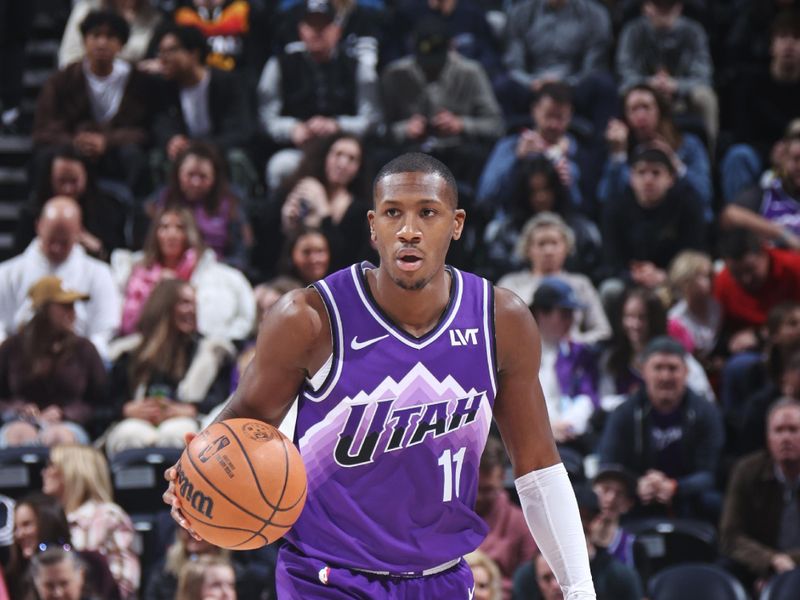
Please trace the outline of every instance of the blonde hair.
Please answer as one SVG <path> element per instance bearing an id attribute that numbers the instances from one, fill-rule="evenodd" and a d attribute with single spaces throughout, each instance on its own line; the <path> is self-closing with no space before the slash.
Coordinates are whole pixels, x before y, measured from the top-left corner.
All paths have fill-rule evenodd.
<path id="1" fill-rule="evenodd" d="M 182 536 L 181 530 L 176 530 L 175 536 L 175 540 L 169 547 L 166 554 L 165 565 L 165 571 L 173 575 L 178 578 L 187 563 L 191 562 L 189 553 L 188 553 L 185 542 Z M 210 552 L 199 556 L 217 556 L 226 561 L 230 561 L 230 550 L 224 549 L 217 546 L 210 546 Z"/>
<path id="2" fill-rule="evenodd" d="M 701 269 L 713 267 L 710 257 L 704 253 L 692 250 L 688 250 L 680 253 L 674 258 L 669 267 L 668 274 L 669 283 L 674 295 L 678 296 L 682 296 L 682 289 Z"/>
<path id="3" fill-rule="evenodd" d="M 500 571 L 496 563 L 486 554 L 478 549 L 464 556 L 464 560 L 472 569 L 476 567 L 481 567 L 485 569 L 489 575 L 490 596 L 490 600 L 502 600 L 502 579 Z"/>
<path id="4" fill-rule="evenodd" d="M 228 559 L 219 555 L 203 555 L 194 560 L 186 562 L 181 571 L 178 579 L 178 583 L 175 600 L 197 600 L 201 598 L 202 589 L 206 573 L 211 567 L 220 566 L 231 568 L 233 571 L 233 566 Z"/>
<path id="5" fill-rule="evenodd" d="M 573 251 L 575 244 L 575 235 L 571 227 L 564 221 L 562 217 L 555 213 L 546 211 L 537 214 L 526 222 L 517 240 L 515 251 L 516 255 L 524 261 L 528 261 L 528 250 L 537 229 L 548 227 L 552 227 L 558 229 L 563 236 L 567 247 L 567 255 Z"/>
<path id="6" fill-rule="evenodd" d="M 62 502 L 65 513 L 69 514 L 87 502 L 92 501 L 107 503 L 113 502 L 113 495 L 110 474 L 108 464 L 103 454 L 98 450 L 90 446 L 69 444 L 52 447 L 50 454 L 50 463 L 59 470 L 65 482 Z"/>

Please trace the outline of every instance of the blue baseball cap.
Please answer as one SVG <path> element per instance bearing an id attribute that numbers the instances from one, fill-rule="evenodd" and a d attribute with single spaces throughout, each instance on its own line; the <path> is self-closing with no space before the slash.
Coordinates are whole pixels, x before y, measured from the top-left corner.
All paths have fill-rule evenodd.
<path id="1" fill-rule="evenodd" d="M 574 290 L 567 282 L 560 278 L 552 276 L 549 276 L 542 279 L 533 297 L 532 308 L 549 310 L 555 308 L 562 308 L 574 310 L 579 310 L 585 308 L 585 305 L 579 301 Z"/>

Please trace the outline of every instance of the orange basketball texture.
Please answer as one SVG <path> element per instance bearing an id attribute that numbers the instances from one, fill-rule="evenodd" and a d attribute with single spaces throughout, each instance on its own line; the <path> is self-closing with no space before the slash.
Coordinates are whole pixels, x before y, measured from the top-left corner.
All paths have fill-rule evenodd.
<path id="1" fill-rule="evenodd" d="M 239 550 L 259 548 L 282 537 L 298 519 L 305 503 L 307 486 L 306 472 L 299 452 L 291 441 L 275 428 L 261 421 L 250 419 L 229 419 L 212 425 L 195 437 L 182 455 L 177 468 L 176 492 L 179 497 L 182 510 L 192 528 L 204 539 L 220 547 Z"/>

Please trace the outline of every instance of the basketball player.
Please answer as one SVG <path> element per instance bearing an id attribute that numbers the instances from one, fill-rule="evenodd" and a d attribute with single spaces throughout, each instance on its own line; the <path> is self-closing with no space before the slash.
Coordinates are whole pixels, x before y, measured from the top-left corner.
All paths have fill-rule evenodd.
<path id="1" fill-rule="evenodd" d="M 449 243 L 461 236 L 466 213 L 457 207 L 456 184 L 450 171 L 440 162 L 423 154 L 403 154 L 382 168 L 374 182 L 374 208 L 367 214 L 380 265 L 356 264 L 307 288 L 286 294 L 261 322 L 255 358 L 218 420 L 245 416 L 279 425 L 297 397 L 295 437 L 309 475 L 306 507 L 280 549 L 276 578 L 280 599 L 471 599 L 474 592 L 470 569 L 460 557 L 476 548 L 485 536 L 486 524 L 474 513 L 480 458 L 494 416 L 512 461 L 523 512 L 537 543 L 554 570 L 567 600 L 595 598 L 583 532 L 574 493 L 555 447 L 539 381 L 540 339 L 528 307 L 516 296 L 476 276 L 444 265 Z M 174 490 L 175 468 L 165 474 L 170 483 L 165 499 L 179 525 L 190 529 Z"/>

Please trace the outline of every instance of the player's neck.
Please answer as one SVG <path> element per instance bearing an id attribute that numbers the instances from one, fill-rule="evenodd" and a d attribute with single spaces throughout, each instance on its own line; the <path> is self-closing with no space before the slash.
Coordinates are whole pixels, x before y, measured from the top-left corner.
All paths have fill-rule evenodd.
<path id="1" fill-rule="evenodd" d="M 443 268 L 424 288 L 417 290 L 407 290 L 397 285 L 386 272 L 379 269 L 367 272 L 367 281 L 374 299 L 384 312 L 400 327 L 413 336 L 420 337 L 435 328 L 447 306 L 449 301 L 452 278 L 449 272 Z"/>

